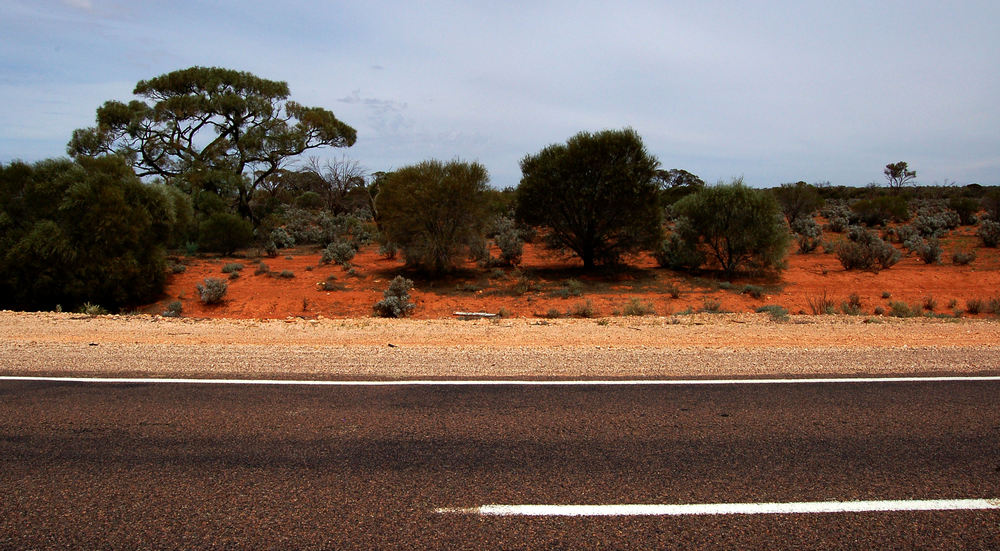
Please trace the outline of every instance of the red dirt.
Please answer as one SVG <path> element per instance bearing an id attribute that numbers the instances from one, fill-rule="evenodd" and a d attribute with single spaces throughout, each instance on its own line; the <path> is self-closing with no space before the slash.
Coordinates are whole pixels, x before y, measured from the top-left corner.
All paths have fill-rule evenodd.
<path id="1" fill-rule="evenodd" d="M 587 274 L 576 260 L 558 256 L 528 243 L 520 269 L 481 269 L 467 262 L 462 273 L 435 281 L 418 278 L 404 270 L 402 261 L 382 258 L 374 246 L 363 248 L 351 262 L 357 274 L 353 276 L 337 265 L 321 265 L 319 252 L 314 249 L 285 250 L 276 258 L 263 258 L 251 253 L 238 258 L 181 258 L 188 270 L 169 276 L 164 299 L 141 310 L 152 313 L 162 312 L 170 301 L 181 300 L 185 317 L 242 318 L 325 317 L 329 318 L 367 317 L 394 275 L 402 274 L 415 280 L 413 317 L 420 319 L 447 318 L 457 311 L 498 312 L 520 317 L 545 316 L 551 309 L 564 314 L 589 299 L 597 316 L 615 315 L 632 297 L 651 304 L 659 316 L 703 307 L 708 299 L 718 300 L 725 311 L 750 312 L 763 305 L 782 305 L 792 313 L 813 313 L 810 303 L 826 296 L 838 306 L 853 293 L 860 295 L 863 313 L 871 315 L 877 306 L 887 310 L 891 300 L 921 305 L 928 296 L 936 301 L 935 312 L 950 314 L 956 309 L 966 310 L 966 300 L 997 298 L 1000 287 L 1000 250 L 979 247 L 973 228 L 962 227 L 941 241 L 945 251 L 940 265 L 927 265 L 911 254 L 897 264 L 878 273 L 844 270 L 832 253 L 789 254 L 787 269 L 774 279 L 736 279 L 733 290 L 718 289 L 719 280 L 710 277 L 696 278 L 657 267 L 653 258 L 644 254 L 629 260 L 630 269 L 614 275 Z M 227 278 L 221 268 L 232 261 L 246 265 L 239 278 L 231 281 L 223 304 L 207 306 L 200 303 L 195 285 L 208 277 Z M 958 249 L 974 249 L 978 257 L 969 266 L 952 265 L 951 253 Z M 583 295 L 562 298 L 556 294 L 571 277 L 583 283 Z M 765 295 L 758 299 L 736 292 L 746 283 L 765 287 Z M 534 282 L 535 288 L 519 294 L 514 288 L 522 276 Z M 318 286 L 332 275 L 343 290 L 323 291 Z M 272 274 L 254 275 L 258 260 L 267 263 Z M 681 289 L 676 300 L 666 290 L 672 284 Z M 283 270 L 293 271 L 294 278 L 276 277 Z M 837 235 L 827 235 L 828 240 L 844 239 Z"/>

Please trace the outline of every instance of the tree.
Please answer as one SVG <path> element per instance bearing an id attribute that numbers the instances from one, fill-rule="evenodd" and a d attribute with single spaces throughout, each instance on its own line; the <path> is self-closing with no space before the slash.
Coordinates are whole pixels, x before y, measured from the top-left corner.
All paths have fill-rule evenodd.
<path id="1" fill-rule="evenodd" d="M 139 82 L 132 93 L 151 102 L 132 100 L 128 104 L 110 100 L 97 110 L 97 126 L 75 130 L 67 150 L 75 158 L 113 153 L 124 157 L 140 177 L 157 176 L 190 192 L 203 189 L 222 195 L 229 191 L 235 195 L 236 211 L 245 218 L 254 218 L 249 204 L 254 191 L 289 158 L 322 146 L 346 147 L 355 144 L 356 131 L 336 118 L 332 112 L 318 107 L 307 107 L 288 100 L 288 83 L 263 79 L 250 73 L 220 68 L 191 67 Z"/>
<path id="2" fill-rule="evenodd" d="M 655 247 L 660 237 L 661 212 L 658 203 L 658 187 L 654 181 L 658 160 L 647 152 L 638 134 L 632 129 L 602 131 L 595 133 L 582 132 L 570 138 L 566 144 L 552 144 L 534 155 L 528 155 L 521 162 L 522 178 L 517 190 L 517 218 L 526 223 L 548 228 L 548 243 L 551 248 L 572 251 L 582 260 L 585 268 L 619 262 L 623 255 Z"/>
<path id="3" fill-rule="evenodd" d="M 754 270 L 783 268 L 790 237 L 777 203 L 771 194 L 745 186 L 740 178 L 736 178 L 729 184 L 717 184 L 685 197 L 674 205 L 674 211 L 679 217 L 675 231 L 689 248 L 707 250 L 708 255 L 716 261 L 726 276 L 730 276 L 745 266 Z"/>
<path id="4" fill-rule="evenodd" d="M 671 169 L 669 170 L 657 170 L 655 179 L 660 187 L 661 203 L 665 206 L 671 205 L 684 196 L 697 191 L 705 187 L 704 181 L 697 176 L 683 169 Z"/>
<path id="5" fill-rule="evenodd" d="M 458 259 L 466 255 L 472 245 L 482 242 L 486 224 L 490 221 L 486 191 L 489 178 L 486 170 L 481 164 L 455 160 L 445 163 L 433 159 L 415 165 L 401 168 L 380 178 L 375 204 L 385 239 L 399 247 L 409 265 L 435 275 L 452 270 Z"/>
<path id="6" fill-rule="evenodd" d="M 370 200 L 367 195 L 367 186 L 365 169 L 357 162 L 343 157 L 339 159 L 322 161 L 315 157 L 310 157 L 304 167 L 304 171 L 314 176 L 309 181 L 314 185 L 308 190 L 318 193 L 323 200 L 325 209 L 335 213 L 349 213 L 361 208 L 366 208 Z"/>
<path id="7" fill-rule="evenodd" d="M 911 183 L 916 176 L 916 171 L 908 170 L 908 166 L 907 162 L 899 161 L 900 162 L 887 164 L 884 170 L 884 174 L 888 182 L 890 188 L 897 191 L 907 184 Z"/>
<path id="8" fill-rule="evenodd" d="M 50 309 L 60 305 L 71 310 L 88 301 L 110 309 L 154 300 L 162 291 L 165 280 L 165 243 L 169 240 L 174 219 L 169 201 L 155 187 L 142 184 L 129 167 L 116 156 L 83 158 L 76 162 L 65 160 L 48 160 L 29 165 L 18 162 L 0 168 L 0 306 L 24 309 Z"/>
<path id="9" fill-rule="evenodd" d="M 791 184 L 783 184 L 778 188 L 773 189 L 772 192 L 777 200 L 789 224 L 794 224 L 798 219 L 809 217 L 823 206 L 824 201 L 816 187 L 802 181 Z"/>

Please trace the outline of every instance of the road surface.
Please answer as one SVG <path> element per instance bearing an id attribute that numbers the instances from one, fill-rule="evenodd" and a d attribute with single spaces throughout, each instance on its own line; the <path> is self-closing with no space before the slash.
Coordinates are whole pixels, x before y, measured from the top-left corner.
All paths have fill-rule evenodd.
<path id="1" fill-rule="evenodd" d="M 1000 509 L 913 511 L 577 516 L 486 515 L 488 505 L 646 505 L 871 502 L 915 503 L 930 500 L 976 500 L 1000 498 L 1000 381 L 658 386 L 296 386 L 80 383 L 0 381 L 0 548 L 135 548 L 524 549 L 561 548 L 640 549 L 663 548 L 1000 548 Z"/>

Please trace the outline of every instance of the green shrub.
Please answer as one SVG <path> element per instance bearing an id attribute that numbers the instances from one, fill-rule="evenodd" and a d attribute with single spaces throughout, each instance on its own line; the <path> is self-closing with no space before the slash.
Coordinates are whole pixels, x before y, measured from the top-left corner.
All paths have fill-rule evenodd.
<path id="1" fill-rule="evenodd" d="M 727 276 L 745 268 L 755 271 L 783 269 L 790 236 L 776 202 L 771 194 L 745 186 L 738 177 L 730 183 L 705 188 L 681 199 L 673 205 L 673 211 L 683 222 L 678 223 L 675 231 L 690 249 L 703 248 Z"/>
<path id="2" fill-rule="evenodd" d="M 939 240 L 935 237 L 931 237 L 925 241 L 916 251 L 920 259 L 926 264 L 939 264 L 943 250 L 940 245 Z"/>
<path id="3" fill-rule="evenodd" d="M 396 276 L 390 283 L 388 288 L 383 293 L 384 298 L 375 304 L 373 308 L 375 316 L 389 318 L 398 318 L 407 316 L 415 308 L 415 304 L 411 302 L 409 293 L 413 287 L 413 282 L 401 276 Z"/>
<path id="4" fill-rule="evenodd" d="M 932 312 L 936 309 L 937 303 L 933 296 L 928 296 L 923 298 L 923 309 Z"/>
<path id="5" fill-rule="evenodd" d="M 704 313 L 722 313 L 722 308 L 721 303 L 718 299 L 710 298 L 706 297 L 703 301 L 703 305 L 699 312 Z"/>
<path id="6" fill-rule="evenodd" d="M 986 303 L 981 299 L 976 298 L 974 299 L 970 299 L 966 301 L 966 312 L 970 314 L 975 315 L 985 311 Z"/>
<path id="7" fill-rule="evenodd" d="M 961 225 L 973 225 L 977 223 L 977 218 L 976 214 L 980 207 L 979 201 L 974 198 L 968 197 L 955 196 L 950 199 L 948 203 L 949 208 L 953 210 L 958 215 Z"/>
<path id="8" fill-rule="evenodd" d="M 921 312 L 921 307 L 918 305 L 911 306 L 901 301 L 891 301 L 889 304 L 889 316 L 894 317 L 906 318 L 919 316 Z"/>
<path id="9" fill-rule="evenodd" d="M 878 272 L 879 270 L 889 268 L 899 261 L 901 254 L 891 244 L 887 243 L 870 231 L 855 226 L 850 232 L 848 240 L 841 241 L 835 244 L 834 252 L 838 259 L 846 270 L 860 269 Z"/>
<path id="10" fill-rule="evenodd" d="M 860 315 L 862 312 L 862 308 L 860 296 L 856 294 L 850 294 L 847 301 L 842 302 L 840 308 L 842 313 L 848 315 Z"/>
<path id="11" fill-rule="evenodd" d="M 228 285 L 226 281 L 218 278 L 205 278 L 203 284 L 199 282 L 196 286 L 201 302 L 205 304 L 216 304 L 222 301 L 228 289 Z"/>
<path id="12" fill-rule="evenodd" d="M 250 222 L 237 215 L 224 212 L 215 212 L 200 225 L 198 246 L 200 250 L 216 252 L 226 255 L 230 255 L 237 250 L 249 246 L 253 238 L 253 231 Z"/>
<path id="13" fill-rule="evenodd" d="M 176 274 L 184 273 L 187 269 L 187 265 L 179 263 L 174 263 L 170 265 L 170 269 L 171 273 Z"/>
<path id="14" fill-rule="evenodd" d="M 836 306 L 834 301 L 828 297 L 825 291 L 821 297 L 811 297 L 807 299 L 808 304 L 813 315 L 832 315 L 836 313 Z"/>
<path id="15" fill-rule="evenodd" d="M 909 209 L 906 199 L 901 196 L 894 195 L 892 196 L 882 196 L 869 200 L 860 200 L 851 205 L 851 209 L 857 216 L 862 223 L 870 227 L 886 225 L 891 220 L 897 222 L 905 222 L 910 218 Z"/>
<path id="16" fill-rule="evenodd" d="M 812 214 L 823 207 L 824 201 L 816 187 L 801 181 L 796 183 L 783 184 L 778 188 L 771 190 L 778 202 L 785 217 L 790 225 L 800 220 L 811 219 Z"/>
<path id="17" fill-rule="evenodd" d="M 472 246 L 482 242 L 488 217 L 488 198 L 486 188 L 489 178 L 485 168 L 478 163 L 426 161 L 420 164 L 402 168 L 388 175 L 382 183 L 375 201 L 385 239 L 401 248 L 407 264 L 432 274 L 438 274 L 453 270 L 459 260 L 466 256 Z"/>
<path id="18" fill-rule="evenodd" d="M 104 308 L 99 305 L 87 302 L 82 305 L 80 311 L 82 313 L 90 316 L 107 315 L 108 311 Z"/>
<path id="19" fill-rule="evenodd" d="M 228 274 L 241 271 L 245 266 L 241 263 L 228 263 L 223 266 L 221 271 Z"/>
<path id="20" fill-rule="evenodd" d="M 562 313 L 558 309 L 554 308 L 549 308 L 546 312 L 543 317 L 550 319 L 557 319 L 562 317 Z"/>
<path id="21" fill-rule="evenodd" d="M 704 253 L 684 240 L 676 233 L 672 233 L 663 240 L 653 255 L 660 267 L 676 270 L 689 270 L 699 268 L 706 260 Z"/>
<path id="22" fill-rule="evenodd" d="M 270 269 L 268 265 L 264 262 L 260 262 L 256 268 L 254 274 L 257 275 L 265 275 L 270 274 Z"/>
<path id="23" fill-rule="evenodd" d="M 287 279 L 294 278 L 295 276 L 294 272 L 290 270 L 282 270 L 278 275 L 278 277 Z"/>
<path id="24" fill-rule="evenodd" d="M 765 293 L 765 289 L 760 286 L 747 284 L 742 287 L 739 292 L 741 294 L 748 294 L 755 299 L 759 299 L 763 297 Z"/>
<path id="25" fill-rule="evenodd" d="M 665 286 L 664 291 L 668 294 L 675 299 L 679 298 L 681 294 L 681 289 L 674 283 L 670 283 Z"/>
<path id="26" fill-rule="evenodd" d="M 274 244 L 275 248 L 285 248 L 294 247 L 296 243 L 294 238 L 285 227 L 279 227 L 272 230 L 269 235 L 270 242 Z"/>

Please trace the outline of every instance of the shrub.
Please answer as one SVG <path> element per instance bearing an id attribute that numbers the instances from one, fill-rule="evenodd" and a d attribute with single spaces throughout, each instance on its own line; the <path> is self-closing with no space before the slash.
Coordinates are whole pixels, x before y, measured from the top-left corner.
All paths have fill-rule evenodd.
<path id="1" fill-rule="evenodd" d="M 279 227 L 272 230 L 269 235 L 270 243 L 274 244 L 275 248 L 285 248 L 294 247 L 296 242 L 293 236 L 289 233 L 287 229 L 283 227 Z"/>
<path id="2" fill-rule="evenodd" d="M 919 238 L 920 234 L 914 226 L 907 224 L 895 228 L 891 228 L 886 232 L 888 237 L 889 237 L 896 242 L 902 244 L 914 238 Z"/>
<path id="3" fill-rule="evenodd" d="M 921 260 L 926 264 L 936 264 L 940 263 L 940 259 L 943 252 L 938 239 L 936 237 L 932 237 L 923 242 L 916 252 Z"/>
<path id="4" fill-rule="evenodd" d="M 772 321 L 779 322 L 783 322 L 789 319 L 788 311 L 785 307 L 778 305 L 764 305 L 766 306 L 761 306 L 756 309 L 756 313 L 767 313 Z"/>
<path id="5" fill-rule="evenodd" d="M 876 226 L 883 226 L 891 220 L 897 222 L 906 222 L 910 217 L 907 201 L 902 196 L 882 196 L 869 200 L 860 200 L 851 205 L 851 209 L 858 217 L 861 222 L 869 227 Z"/>
<path id="6" fill-rule="evenodd" d="M 216 304 L 221 302 L 228 289 L 228 285 L 226 281 L 218 278 L 205 278 L 203 284 L 199 283 L 196 286 L 201 302 L 205 304 Z"/>
<path id="7" fill-rule="evenodd" d="M 956 265 L 967 265 L 974 261 L 977 256 L 975 251 L 971 249 L 967 250 L 956 250 L 952 255 L 952 263 Z"/>
<path id="8" fill-rule="evenodd" d="M 228 274 L 241 271 L 245 266 L 241 263 L 228 263 L 223 266 L 221 271 Z"/>
<path id="9" fill-rule="evenodd" d="M 705 188 L 683 198 L 673 205 L 673 211 L 684 221 L 677 224 L 675 231 L 690 249 L 703 247 L 728 277 L 744 267 L 754 271 L 771 269 L 778 270 L 785 268 L 784 260 L 790 236 L 773 196 L 763 191 L 749 188 L 743 184 L 742 179 L 737 178 L 730 183 Z"/>
<path id="10" fill-rule="evenodd" d="M 266 275 L 270 273 L 270 269 L 268 265 L 264 262 L 260 262 L 255 270 L 254 275 Z"/>
<path id="11" fill-rule="evenodd" d="M 217 252 L 228 256 L 239 249 L 247 247 L 253 239 L 253 231 L 250 222 L 237 215 L 224 212 L 215 212 L 201 224 L 199 234 L 199 249 L 207 251 Z"/>
<path id="12" fill-rule="evenodd" d="M 805 254 L 814 251 L 820 244 L 822 240 L 822 233 L 818 224 L 811 218 L 800 218 L 793 221 L 791 225 L 791 229 L 796 235 L 796 240 L 798 244 L 798 253 Z"/>
<path id="13" fill-rule="evenodd" d="M 836 313 L 836 307 L 835 302 L 827 297 L 827 293 L 824 291 L 822 297 L 811 297 L 807 299 L 809 305 L 813 315 L 831 315 Z"/>
<path id="14" fill-rule="evenodd" d="M 665 239 L 661 241 L 660 245 L 653 255 L 660 267 L 676 270 L 686 270 L 698 268 L 706 261 L 704 253 L 684 240 L 676 233 L 672 233 Z"/>
<path id="15" fill-rule="evenodd" d="M 282 270 L 278 275 L 278 277 L 287 279 L 294 278 L 295 276 L 294 272 L 290 270 Z"/>
<path id="16" fill-rule="evenodd" d="M 860 296 L 856 294 L 850 294 L 848 300 L 841 303 L 840 308 L 842 313 L 848 315 L 860 315 L 862 312 L 862 308 Z"/>
<path id="17" fill-rule="evenodd" d="M 921 236 L 928 237 L 938 237 L 944 235 L 948 230 L 956 228 L 959 224 L 959 220 L 958 215 L 951 211 L 935 213 L 922 213 L 917 216 L 914 222 L 914 226 Z"/>
<path id="18" fill-rule="evenodd" d="M 674 283 L 670 283 L 665 286 L 664 291 L 669 294 L 672 298 L 676 299 L 680 297 L 681 291 L 679 287 Z"/>
<path id="19" fill-rule="evenodd" d="M 174 263 L 170 265 L 170 269 L 171 273 L 176 274 L 184 273 L 187 269 L 187 265 L 179 263 Z"/>
<path id="20" fill-rule="evenodd" d="M 395 243 L 402 251 L 408 265 L 432 274 L 451 271 L 459 260 L 467 255 L 470 247 L 482 242 L 489 209 L 486 187 L 489 178 L 485 168 L 481 164 L 456 161 L 445 163 L 433 160 L 402 168 L 388 175 L 381 184 L 375 202 L 386 242 Z"/>
<path id="21" fill-rule="evenodd" d="M 183 307 L 181 301 L 172 301 L 167 305 L 166 309 L 162 312 L 162 316 L 167 317 L 180 317 Z"/>
<path id="22" fill-rule="evenodd" d="M 517 189 L 517 219 L 523 223 L 547 227 L 547 246 L 558 250 L 571 251 L 581 259 L 586 269 L 599 264 L 616 264 L 626 254 L 655 248 L 661 237 L 661 214 L 658 185 L 655 180 L 658 160 L 647 152 L 641 138 L 633 129 L 603 131 L 595 133 L 581 132 L 572 137 L 564 144 L 553 144 L 521 160 L 522 179 Z"/>
<path id="23" fill-rule="evenodd" d="M 556 319 L 562 317 L 562 313 L 558 309 L 554 308 L 549 308 L 546 312 L 543 317 L 550 319 Z"/>
<path id="24" fill-rule="evenodd" d="M 975 315 L 980 313 L 984 311 L 986 306 L 985 302 L 981 299 L 975 298 L 977 299 L 970 299 L 966 301 L 966 312 L 970 314 Z"/>
<path id="25" fill-rule="evenodd" d="M 524 242 L 520 235 L 520 232 L 512 228 L 501 233 L 497 234 L 494 240 L 497 246 L 500 250 L 500 260 L 504 265 L 511 266 L 515 266 L 520 263 L 523 253 Z"/>
<path id="26" fill-rule="evenodd" d="M 796 183 L 783 184 L 779 187 L 771 190 L 780 206 L 783 213 L 790 225 L 800 220 L 810 219 L 813 213 L 822 208 L 824 201 L 815 186 L 800 181 Z"/>
<path id="27" fill-rule="evenodd" d="M 333 261 L 343 266 L 348 266 L 350 262 L 356 254 L 357 250 L 354 245 L 346 241 L 336 241 L 329 244 L 321 253 L 321 262 L 326 265 Z"/>
<path id="28" fill-rule="evenodd" d="M 900 260 L 901 254 L 891 244 L 887 243 L 870 231 L 856 227 L 850 232 L 849 239 L 835 243 L 834 252 L 838 259 L 846 270 L 858 269 L 876 271 L 889 268 Z"/>
<path id="29" fill-rule="evenodd" d="M 901 301 L 891 301 L 889 304 L 889 316 L 894 317 L 906 318 L 919 316 L 922 308 L 918 305 L 911 306 Z"/>
<path id="30" fill-rule="evenodd" d="M 647 301 L 644 302 L 632 297 L 622 310 L 623 315 L 628 316 L 643 316 L 655 314 L 655 308 L 651 303 Z"/>
<path id="31" fill-rule="evenodd" d="M 823 210 L 822 215 L 826 218 L 828 222 L 824 227 L 825 230 L 837 233 L 842 233 L 847 230 L 850 224 L 849 216 L 851 211 L 842 204 L 837 204 L 829 207 Z"/>
<path id="32" fill-rule="evenodd" d="M 597 313 L 590 299 L 576 304 L 571 308 L 570 313 L 572 316 L 582 318 L 591 318 L 596 317 Z"/>
<path id="33" fill-rule="evenodd" d="M 976 213 L 978 212 L 980 205 L 976 198 L 956 196 L 951 198 L 948 203 L 949 208 L 953 210 L 958 215 L 961 225 L 974 225 L 977 221 Z"/>
<path id="34" fill-rule="evenodd" d="M 699 312 L 704 313 L 722 313 L 722 308 L 721 303 L 718 299 L 710 298 L 706 297 L 703 301 L 703 305 Z"/>
<path id="35" fill-rule="evenodd" d="M 99 305 L 86 302 L 81 306 L 80 311 L 82 313 L 91 316 L 106 315 L 109 313 L 106 309 Z"/>
<path id="36" fill-rule="evenodd" d="M 933 296 L 928 296 L 923 298 L 923 308 L 929 312 L 933 312 L 937 305 L 937 303 Z"/>
<path id="37" fill-rule="evenodd" d="M 997 247 L 1000 242 L 1000 222 L 990 219 L 984 219 L 980 222 L 980 226 L 977 231 L 977 235 L 982 241 L 984 247 Z"/>
<path id="38" fill-rule="evenodd" d="M 763 297 L 765 292 L 764 288 L 760 286 L 747 284 L 742 287 L 739 292 L 741 294 L 748 294 L 755 299 L 759 299 Z"/>
<path id="39" fill-rule="evenodd" d="M 152 302 L 161 293 L 167 277 L 165 247 L 172 234 L 170 207 L 163 194 L 142 183 L 120 158 L 110 157 L 82 158 L 78 161 L 50 160 L 29 164 L 16 161 L 6 165 L 0 164 L 0 308 L 52 310 L 59 303 L 72 312 L 88 301 L 116 310 L 126 306 Z"/>
<path id="40" fill-rule="evenodd" d="M 410 302 L 410 297 L 409 293 L 413 287 L 413 282 L 401 276 L 396 276 L 390 283 L 388 288 L 383 293 L 384 298 L 373 306 L 374 314 L 379 317 L 390 318 L 398 318 L 407 316 L 415 307 L 414 303 Z"/>

